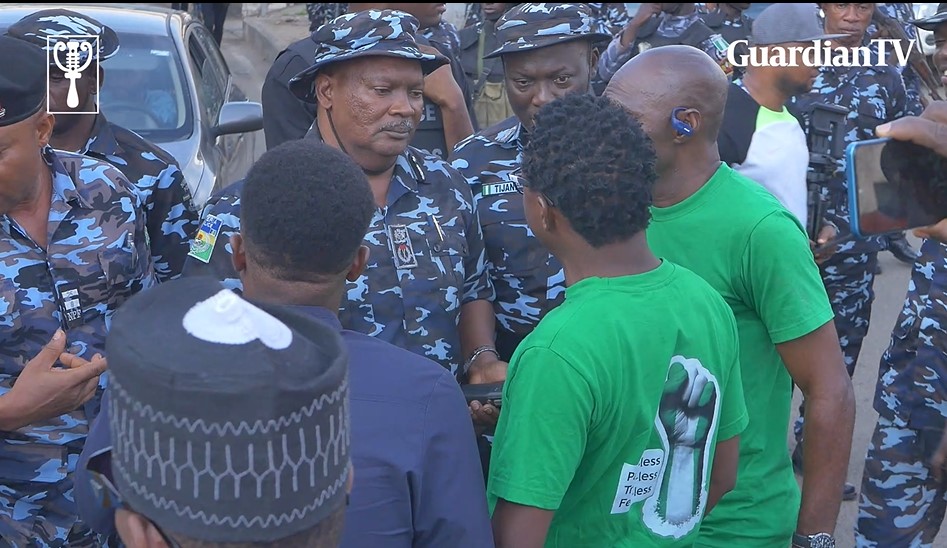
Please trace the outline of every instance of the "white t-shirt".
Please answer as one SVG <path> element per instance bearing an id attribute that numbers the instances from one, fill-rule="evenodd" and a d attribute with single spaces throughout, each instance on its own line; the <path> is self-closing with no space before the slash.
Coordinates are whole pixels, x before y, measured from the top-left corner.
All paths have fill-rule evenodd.
<path id="1" fill-rule="evenodd" d="M 718 138 L 718 143 L 721 159 L 736 171 L 762 185 L 806 226 L 808 211 L 806 176 L 809 162 L 809 152 L 805 133 L 797 119 L 784 108 L 779 113 L 758 104 L 737 81 L 730 88 L 724 119 Z"/>

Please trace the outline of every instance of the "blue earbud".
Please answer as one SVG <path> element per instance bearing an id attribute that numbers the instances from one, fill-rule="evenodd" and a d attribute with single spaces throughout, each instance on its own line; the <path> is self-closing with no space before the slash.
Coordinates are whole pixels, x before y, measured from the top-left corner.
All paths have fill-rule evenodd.
<path id="1" fill-rule="evenodd" d="M 680 135 L 685 136 L 689 136 L 695 131 L 688 123 L 677 118 L 677 114 L 687 109 L 683 107 L 679 107 L 672 111 L 671 122 L 673 129 Z"/>

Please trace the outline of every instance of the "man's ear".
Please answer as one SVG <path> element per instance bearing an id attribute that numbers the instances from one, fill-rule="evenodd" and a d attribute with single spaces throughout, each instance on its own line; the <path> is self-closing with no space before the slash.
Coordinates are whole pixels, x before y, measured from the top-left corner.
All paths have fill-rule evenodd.
<path id="1" fill-rule="evenodd" d="M 555 209 L 549 205 L 545 197 L 539 193 L 533 193 L 532 199 L 535 199 L 538 207 L 538 211 L 542 229 L 546 232 L 551 232 L 557 229 L 558 224 L 557 217 L 558 213 Z"/>
<path id="2" fill-rule="evenodd" d="M 115 526 L 121 541 L 129 548 L 169 548 L 158 529 L 145 517 L 137 513 L 119 508 L 115 515 Z"/>
<path id="3" fill-rule="evenodd" d="M 238 275 L 245 273 L 247 263 L 245 247 L 240 233 L 233 233 L 230 238 L 230 242 L 232 250 L 231 260 L 234 268 Z"/>
<path id="4" fill-rule="evenodd" d="M 694 136 L 700 132 L 702 116 L 698 110 L 691 108 L 687 108 L 674 115 L 676 119 L 685 123 L 692 129 L 690 135 L 685 135 L 675 131 L 675 136 L 674 141 L 677 143 L 681 143 Z"/>
<path id="5" fill-rule="evenodd" d="M 365 245 L 360 245 L 360 246 L 353 260 L 346 276 L 346 280 L 354 282 L 361 276 L 365 269 L 370 255 L 370 249 Z"/>
<path id="6" fill-rule="evenodd" d="M 42 149 L 49 144 L 50 139 L 55 123 L 55 115 L 49 113 L 49 112 L 44 111 L 37 114 L 36 125 L 36 135 L 38 144 Z"/>
<path id="7" fill-rule="evenodd" d="M 317 104 L 324 109 L 328 110 L 332 109 L 335 84 L 332 77 L 322 72 L 317 74 L 314 84 L 314 90 Z"/>

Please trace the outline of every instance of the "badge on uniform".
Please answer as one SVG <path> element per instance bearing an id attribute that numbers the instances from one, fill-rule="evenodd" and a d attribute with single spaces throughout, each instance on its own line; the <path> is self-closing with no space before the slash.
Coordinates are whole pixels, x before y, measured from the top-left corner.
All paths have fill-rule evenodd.
<path id="1" fill-rule="evenodd" d="M 489 184 L 483 184 L 481 193 L 483 197 L 511 193 L 516 193 L 518 192 L 516 184 L 510 180 L 509 182 L 505 182 Z"/>
<path id="2" fill-rule="evenodd" d="M 418 263 L 415 255 L 407 226 L 403 225 L 389 225 L 389 233 L 392 244 L 392 248 L 396 269 L 408 269 L 417 267 Z"/>
<path id="3" fill-rule="evenodd" d="M 62 325 L 65 330 L 82 325 L 82 309 L 79 291 L 77 283 L 65 283 L 57 286 L 58 302 L 62 319 Z"/>
<path id="4" fill-rule="evenodd" d="M 205 263 L 209 263 L 213 252 L 220 229 L 223 222 L 213 215 L 209 215 L 203 222 L 198 232 L 190 244 L 189 256 L 201 261 Z"/>

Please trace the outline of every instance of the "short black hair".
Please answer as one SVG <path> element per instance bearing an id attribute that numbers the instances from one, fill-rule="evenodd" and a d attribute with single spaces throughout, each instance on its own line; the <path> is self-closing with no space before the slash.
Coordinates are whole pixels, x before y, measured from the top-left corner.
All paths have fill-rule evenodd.
<path id="1" fill-rule="evenodd" d="M 264 153 L 248 172 L 241 195 L 241 231 L 248 255 L 259 265 L 280 280 L 322 282 L 326 276 L 342 273 L 350 265 L 366 234 L 375 208 L 373 195 L 366 176 L 359 166 L 346 154 L 313 138 L 305 138 L 284 143 Z"/>
<path id="2" fill-rule="evenodd" d="M 636 119 L 610 98 L 583 94 L 565 96 L 543 106 L 536 114 L 534 127 L 524 152 L 523 173 L 527 187 L 546 196 L 570 222 L 574 230 L 595 248 L 626 240 L 646 229 L 651 219 L 652 192 L 656 177 L 656 155 L 651 141 Z"/>

